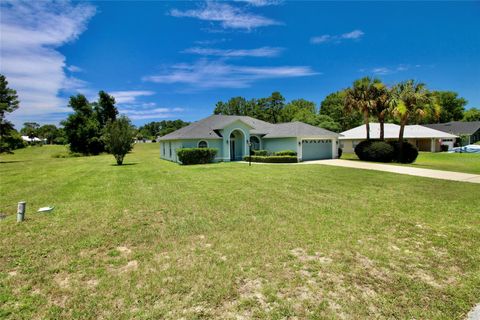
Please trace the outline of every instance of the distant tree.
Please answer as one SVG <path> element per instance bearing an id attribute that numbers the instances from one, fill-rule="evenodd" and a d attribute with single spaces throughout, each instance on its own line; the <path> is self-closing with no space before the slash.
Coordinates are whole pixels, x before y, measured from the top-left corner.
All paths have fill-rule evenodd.
<path id="1" fill-rule="evenodd" d="M 132 150 L 133 146 L 133 142 L 135 131 L 129 119 L 125 116 L 121 116 L 116 120 L 112 121 L 108 121 L 105 130 L 103 137 L 107 151 L 114 156 L 118 165 L 122 165 L 124 157 L 128 152 Z"/>
<path id="2" fill-rule="evenodd" d="M 94 155 L 98 154 L 104 150 L 103 142 L 101 140 L 102 129 L 92 107 L 84 95 L 78 94 L 79 95 L 70 97 L 69 106 L 73 109 L 74 113 L 69 115 L 67 119 L 62 122 L 65 132 L 66 138 L 72 152 L 77 152 L 86 155 L 92 154 Z"/>
<path id="3" fill-rule="evenodd" d="M 38 128 L 37 133 L 39 138 L 46 139 L 47 144 L 51 144 L 55 143 L 56 139 L 61 135 L 61 133 L 58 128 L 55 125 L 49 124 L 42 126 Z"/>
<path id="4" fill-rule="evenodd" d="M 38 131 L 40 127 L 40 126 L 38 123 L 34 122 L 25 122 L 23 127 L 20 131 L 21 134 L 27 136 L 31 139 L 38 137 Z"/>
<path id="5" fill-rule="evenodd" d="M 458 121 L 463 119 L 465 108 L 468 102 L 465 98 L 458 97 L 458 93 L 451 91 L 434 91 L 433 94 L 438 104 L 440 105 L 441 109 L 440 115 L 437 122 L 442 123 L 452 121 Z M 434 121 L 435 119 L 430 118 L 429 120 Z"/>
<path id="6" fill-rule="evenodd" d="M 281 114 L 280 118 L 281 122 L 302 121 L 298 118 L 315 118 L 317 112 L 316 107 L 314 102 L 303 99 L 296 99 L 286 104 L 282 110 L 281 109 Z"/>
<path id="7" fill-rule="evenodd" d="M 361 113 L 354 109 L 349 111 L 345 106 L 345 102 L 346 90 L 341 90 L 328 95 L 321 103 L 319 111 L 320 115 L 325 115 L 330 117 L 334 122 L 339 124 L 340 128 L 340 131 L 345 131 L 362 124 L 362 120 L 363 118 Z"/>
<path id="8" fill-rule="evenodd" d="M 276 91 L 272 93 L 270 97 L 266 98 L 264 106 L 265 109 L 264 109 L 267 119 L 268 122 L 275 123 L 281 122 L 281 112 L 285 105 L 285 99 L 281 94 L 281 93 Z"/>
<path id="9" fill-rule="evenodd" d="M 393 93 L 396 103 L 393 112 L 399 119 L 400 123 L 399 140 L 399 161 L 403 161 L 404 130 L 410 117 L 420 118 L 424 117 L 427 113 L 428 106 L 433 103 L 434 99 L 433 98 L 423 83 L 416 83 L 413 79 L 399 83 L 393 87 Z"/>
<path id="10" fill-rule="evenodd" d="M 97 116 L 98 121 L 102 129 L 108 121 L 114 121 L 118 115 L 118 111 L 115 105 L 115 98 L 104 91 L 99 91 L 99 100 L 94 105 L 94 110 Z"/>
<path id="11" fill-rule="evenodd" d="M 464 112 L 464 116 L 462 120 L 463 121 L 480 121 L 480 109 L 474 108 L 470 108 L 472 109 L 469 109 Z"/>
<path id="12" fill-rule="evenodd" d="M 18 109 L 20 103 L 16 91 L 8 87 L 8 82 L 5 76 L 0 74 L 0 153 L 6 152 L 10 152 L 15 149 L 18 144 L 18 135 L 12 123 L 6 120 L 6 114 L 10 113 Z"/>
<path id="13" fill-rule="evenodd" d="M 373 94 L 373 85 L 377 80 L 373 80 L 369 77 L 365 77 L 358 80 L 354 81 L 353 86 L 350 88 L 346 89 L 345 101 L 345 105 L 347 109 L 353 111 L 355 110 L 363 114 L 364 122 L 366 126 L 366 139 L 369 140 L 370 138 L 370 130 L 369 121 L 371 113 L 375 106 L 375 102 Z"/>
<path id="14" fill-rule="evenodd" d="M 341 127 L 339 123 L 335 122 L 332 118 L 326 115 L 318 115 L 317 120 L 317 126 L 334 132 L 339 132 L 341 131 Z"/>
<path id="15" fill-rule="evenodd" d="M 156 139 L 157 136 L 162 136 L 172 132 L 181 128 L 188 125 L 189 123 L 179 119 L 177 120 L 164 120 L 157 122 L 151 122 L 139 127 L 137 131 L 137 139 Z"/>

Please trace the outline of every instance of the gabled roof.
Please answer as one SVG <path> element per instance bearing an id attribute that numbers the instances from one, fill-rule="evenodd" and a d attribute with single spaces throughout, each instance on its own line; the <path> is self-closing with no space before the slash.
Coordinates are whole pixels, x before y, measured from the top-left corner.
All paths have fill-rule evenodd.
<path id="1" fill-rule="evenodd" d="M 454 135 L 437 130 L 432 129 L 424 126 L 418 125 L 406 125 L 404 131 L 404 138 L 447 138 L 449 139 L 456 138 L 456 135 Z M 351 139 L 366 139 L 366 125 L 362 125 L 340 133 L 344 136 L 339 138 L 342 140 Z M 386 123 L 384 125 L 384 139 L 395 139 L 399 137 L 400 126 L 396 124 Z M 378 139 L 380 136 L 380 123 L 370 123 L 370 137 L 373 139 Z"/>
<path id="2" fill-rule="evenodd" d="M 255 134 L 264 135 L 264 138 L 291 137 L 338 137 L 339 134 L 317 127 L 300 122 L 296 122 L 277 124 L 273 124 L 247 116 L 212 115 L 204 119 L 194 122 L 187 126 L 159 138 L 159 140 L 197 139 L 221 139 L 222 137 L 218 131 L 237 121 L 241 121 L 251 128 L 250 133 Z"/>
<path id="3" fill-rule="evenodd" d="M 458 135 L 471 135 L 480 130 L 480 121 L 463 122 L 459 121 L 453 121 L 451 122 L 435 124 L 428 124 L 424 125 L 424 126 L 437 130 Z"/>
<path id="4" fill-rule="evenodd" d="M 315 137 L 336 138 L 340 136 L 339 134 L 322 128 L 313 126 L 305 123 L 296 121 L 297 122 L 284 123 L 276 124 L 272 126 L 270 132 L 265 135 L 264 138 L 272 138 L 295 137 L 302 137 L 306 138 L 311 137 Z"/>

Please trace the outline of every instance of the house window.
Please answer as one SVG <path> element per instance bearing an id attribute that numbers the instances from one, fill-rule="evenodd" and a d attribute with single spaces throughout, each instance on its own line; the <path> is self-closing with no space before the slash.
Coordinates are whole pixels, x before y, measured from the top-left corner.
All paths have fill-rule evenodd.
<path id="1" fill-rule="evenodd" d="M 259 138 L 255 136 L 251 136 L 250 138 L 251 146 L 252 150 L 260 150 L 260 142 Z"/>
<path id="2" fill-rule="evenodd" d="M 171 142 L 169 142 L 169 153 L 170 159 L 172 156 L 172 149 Z"/>
<path id="3" fill-rule="evenodd" d="M 163 151 L 163 156 L 165 156 L 165 143 L 162 143 Z"/>
<path id="4" fill-rule="evenodd" d="M 201 140 L 203 141 L 199 141 L 197 146 L 199 147 L 197 148 L 208 148 L 208 144 L 207 141 Z"/>

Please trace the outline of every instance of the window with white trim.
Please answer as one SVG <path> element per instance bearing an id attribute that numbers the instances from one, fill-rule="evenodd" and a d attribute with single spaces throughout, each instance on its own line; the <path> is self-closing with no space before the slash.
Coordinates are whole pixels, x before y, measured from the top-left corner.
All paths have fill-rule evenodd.
<path id="1" fill-rule="evenodd" d="M 201 141 L 199 141 L 197 146 L 199 147 L 197 148 L 208 148 L 208 144 L 207 141 L 203 140 Z"/>
<path id="2" fill-rule="evenodd" d="M 251 136 L 250 138 L 251 146 L 252 150 L 260 150 L 260 141 L 258 137 L 256 136 Z"/>

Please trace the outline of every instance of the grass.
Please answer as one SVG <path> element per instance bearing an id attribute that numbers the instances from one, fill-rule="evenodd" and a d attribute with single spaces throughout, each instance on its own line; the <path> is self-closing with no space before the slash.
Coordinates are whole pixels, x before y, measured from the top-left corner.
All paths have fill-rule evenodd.
<path id="1" fill-rule="evenodd" d="M 160 160 L 156 144 L 140 144 L 126 158 L 127 166 L 115 166 L 113 156 L 53 158 L 52 155 L 64 152 L 63 148 L 49 146 L 29 148 L 0 158 L 0 211 L 9 215 L 0 222 L 0 319 L 96 319 L 100 318 L 135 319 L 267 318 L 276 319 L 292 317 L 312 319 L 370 318 L 462 319 L 480 298 L 480 185 L 329 166 L 249 165 L 237 163 L 183 166 Z M 27 200 L 27 220 L 19 225 L 15 221 L 15 205 L 20 200 Z M 35 213 L 36 208 L 54 204 L 55 212 L 48 214 Z"/>
<path id="2" fill-rule="evenodd" d="M 420 152 L 415 162 L 411 164 L 406 164 L 392 163 L 395 165 L 411 166 L 412 167 L 428 169 L 433 169 L 460 172 L 476 174 L 480 174 L 480 155 L 476 154 L 456 153 L 446 153 L 440 152 L 436 153 L 426 152 Z M 357 156 L 353 153 L 344 153 L 341 158 L 348 160 L 359 160 Z"/>

